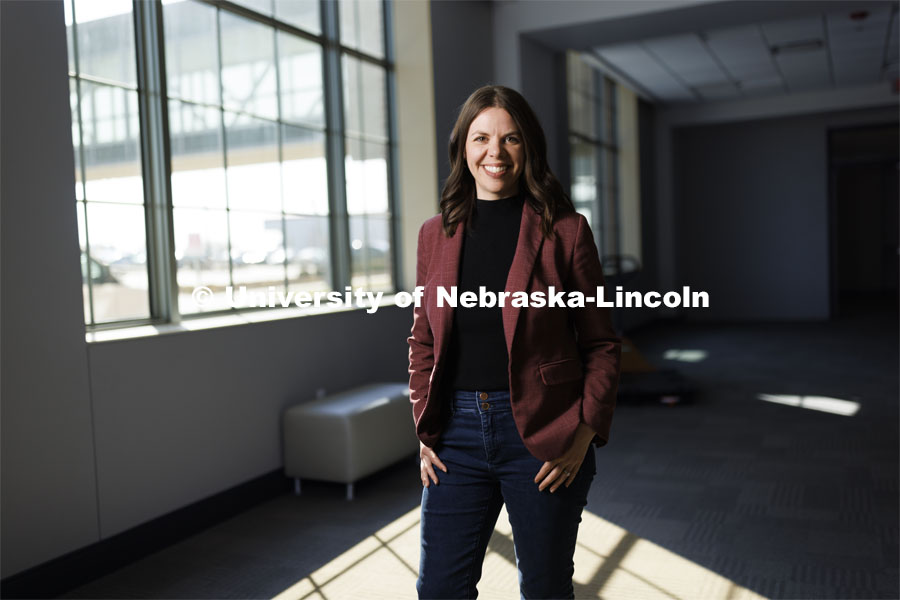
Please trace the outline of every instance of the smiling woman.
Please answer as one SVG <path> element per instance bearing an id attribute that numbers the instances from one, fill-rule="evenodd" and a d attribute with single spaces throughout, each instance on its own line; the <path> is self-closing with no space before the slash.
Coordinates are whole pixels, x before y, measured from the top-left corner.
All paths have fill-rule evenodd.
<path id="1" fill-rule="evenodd" d="M 475 181 L 478 199 L 495 200 L 513 195 L 517 189 L 524 161 L 524 152 L 515 123 L 509 113 L 502 108 L 490 107 L 481 112 L 471 125 L 466 139 L 465 152 L 468 167 Z"/>
<path id="2" fill-rule="evenodd" d="M 441 213 L 425 222 L 419 232 L 416 285 L 423 289 L 423 301 L 416 304 L 410 338 L 410 395 L 420 448 L 420 475 L 423 486 L 420 565 L 417 589 L 422 598 L 475 598 L 488 541 L 504 503 L 512 526 L 522 598 L 572 598 L 575 542 L 581 515 L 596 470 L 592 442 L 599 447 L 608 441 L 618 382 L 621 343 L 611 328 L 609 307 L 506 303 L 444 305 L 439 298 L 442 288 L 466 293 L 546 295 L 556 289 L 591 297 L 604 282 L 596 245 L 586 219 L 577 212 L 547 163 L 545 136 L 534 113 L 520 93 L 502 86 L 486 86 L 475 91 L 462 107 L 448 144 L 452 171 L 442 191 Z"/>
<path id="3" fill-rule="evenodd" d="M 461 109 L 450 137 L 449 150 L 451 172 L 443 187 L 440 204 L 444 231 L 451 237 L 459 222 L 469 220 L 475 206 L 474 199 L 493 200 L 510 196 L 522 190 L 529 192 L 532 205 L 541 215 L 540 229 L 545 236 L 551 235 L 553 224 L 561 213 L 574 210 L 573 204 L 547 163 L 546 139 L 536 115 L 522 96 L 513 89 L 502 86 L 485 86 L 473 92 Z"/>

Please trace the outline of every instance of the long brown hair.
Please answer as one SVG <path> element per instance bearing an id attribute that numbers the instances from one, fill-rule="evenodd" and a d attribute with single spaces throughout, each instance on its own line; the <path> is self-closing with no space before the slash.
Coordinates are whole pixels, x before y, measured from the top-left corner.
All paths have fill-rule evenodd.
<path id="1" fill-rule="evenodd" d="M 458 224 L 463 221 L 470 223 L 476 196 L 475 183 L 464 155 L 467 135 L 472 122 L 484 110 L 491 107 L 501 108 L 507 111 L 516 125 L 524 144 L 525 164 L 519 180 L 519 192 L 525 194 L 528 201 L 542 216 L 542 232 L 545 237 L 552 238 L 554 221 L 562 214 L 574 210 L 572 202 L 559 181 L 550 169 L 547 160 L 547 147 L 545 135 L 536 115 L 522 95 L 513 89 L 498 85 L 488 85 L 475 90 L 462 106 L 450 137 L 449 146 L 449 156 L 451 171 L 442 189 L 440 204 L 443 228 L 448 237 L 453 235 Z"/>

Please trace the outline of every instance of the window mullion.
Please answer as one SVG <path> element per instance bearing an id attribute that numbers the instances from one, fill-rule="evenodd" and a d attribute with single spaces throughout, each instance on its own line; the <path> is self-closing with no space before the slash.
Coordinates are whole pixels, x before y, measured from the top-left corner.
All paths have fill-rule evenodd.
<path id="1" fill-rule="evenodd" d="M 349 223 L 346 194 L 342 74 L 341 52 L 339 43 L 338 2 L 323 0 L 321 7 L 326 42 L 323 49 L 325 97 L 326 131 L 326 146 L 329 194 L 329 222 L 332 263 L 332 285 L 335 290 L 351 284 L 351 272 Z"/>
<path id="2" fill-rule="evenodd" d="M 276 89 L 277 135 L 277 147 L 280 203 L 281 209 L 280 215 L 281 223 L 282 242 L 281 247 L 284 252 L 283 267 L 283 286 L 286 294 L 290 286 L 289 280 L 287 219 L 285 208 L 284 170 L 284 125 L 285 121 L 283 116 L 281 66 L 279 49 L 280 33 L 273 28 L 273 41 L 275 69 Z"/>
<path id="3" fill-rule="evenodd" d="M 216 73 L 219 95 L 218 100 L 220 134 L 222 142 L 223 170 L 225 174 L 225 188 L 226 242 L 228 265 L 228 285 L 234 286 L 234 268 L 232 240 L 232 230 L 231 223 L 232 219 L 230 195 L 230 187 L 228 181 L 229 158 L 227 129 L 225 123 L 225 108 L 223 75 L 224 67 L 222 55 L 222 44 L 221 9 L 216 7 L 216 34 L 217 68 Z"/>
<path id="4" fill-rule="evenodd" d="M 165 73 L 165 47 L 163 35 L 162 3 L 133 0 L 133 8 L 137 54 L 138 95 L 141 129 L 142 168 L 147 230 L 147 251 L 151 314 L 154 320 L 177 323 L 181 320 L 178 305 L 178 291 L 170 178 L 171 172 L 167 96 Z"/>
<path id="5" fill-rule="evenodd" d="M 609 110 L 609 119 L 610 143 L 612 147 L 610 151 L 612 177 L 610 181 L 612 185 L 611 199 L 615 207 L 615 253 L 620 256 L 622 252 L 621 227 L 621 202 L 619 186 L 619 151 L 620 143 L 618 125 L 617 85 L 613 79 L 606 78 L 609 99 L 607 103 Z"/>
<path id="6" fill-rule="evenodd" d="M 89 319 L 89 327 L 96 323 L 94 311 L 94 294 L 92 278 L 92 270 L 87 210 L 86 177 L 86 171 L 84 147 L 84 129 L 82 107 L 82 91 L 80 71 L 79 45 L 76 8 L 71 1 L 73 40 L 73 48 L 75 71 L 76 97 L 79 140 L 77 150 L 79 154 L 79 166 L 82 189 L 82 202 L 76 201 L 76 209 L 83 211 L 84 231 L 85 241 L 84 258 L 79 257 L 79 264 L 83 259 L 86 264 L 86 275 L 84 279 L 88 289 Z"/>
<path id="7" fill-rule="evenodd" d="M 388 172 L 388 199 L 390 247 L 392 251 L 392 257 L 391 266 L 394 292 L 400 290 L 404 279 L 402 255 L 402 229 L 400 221 L 402 216 L 398 210 L 399 186 L 399 170 L 396 159 L 397 155 L 396 144 L 398 137 L 395 109 L 396 103 L 396 81 L 394 69 L 386 69 L 387 119 L 387 130 L 389 138 L 387 148 Z M 393 44 L 388 42 L 394 39 L 393 24 L 393 5 L 389 2 L 382 2 L 383 11 L 384 33 L 383 40 L 386 61 L 390 64 L 394 64 Z"/>

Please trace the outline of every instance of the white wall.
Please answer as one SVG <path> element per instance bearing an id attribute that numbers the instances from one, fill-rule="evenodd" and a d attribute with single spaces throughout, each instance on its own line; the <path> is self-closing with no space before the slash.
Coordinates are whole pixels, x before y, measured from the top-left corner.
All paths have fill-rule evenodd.
<path id="1" fill-rule="evenodd" d="M 403 244 L 397 249 L 402 252 L 405 289 L 410 290 L 415 286 L 417 240 L 419 228 L 423 222 L 438 212 L 439 191 L 437 146 L 435 136 L 435 90 L 433 73 L 431 4 L 427 2 L 400 2 L 393 3 L 394 22 L 395 78 L 396 84 L 398 153 L 396 158 L 400 177 L 400 220 Z"/>
<path id="2" fill-rule="evenodd" d="M 0 3 L 0 190 L 0 355 L 2 359 L 0 383 L 2 440 L 0 447 L 0 506 L 3 577 L 92 542 L 99 538 L 88 355 L 84 339 L 80 264 L 74 193 L 74 160 L 72 151 L 65 28 L 62 3 L 5 1 Z"/>
<path id="3" fill-rule="evenodd" d="M 355 311 L 118 341 L 85 343 L 75 203 L 64 14 L 62 2 L 0 1 L 0 130 L 2 134 L 0 204 L 0 351 L 2 358 L 2 574 L 4 578 L 137 525 L 281 467 L 280 414 L 286 405 L 314 397 L 316 389 L 337 390 L 374 380 L 407 380 L 407 337 L 412 320 L 411 309 L 383 308 L 373 315 Z M 418 61 L 399 58 L 398 88 L 413 92 L 399 96 L 399 134 L 415 138 L 420 164 L 403 154 L 401 206 L 410 224 L 436 211 L 433 141 L 420 132 L 434 130 L 427 97 L 408 83 L 411 76 L 430 91 L 427 54 Z M 405 30 L 403 47 L 415 52 L 430 46 L 427 10 L 417 3 L 398 2 L 394 14 Z M 416 247 L 406 239 L 405 265 Z"/>

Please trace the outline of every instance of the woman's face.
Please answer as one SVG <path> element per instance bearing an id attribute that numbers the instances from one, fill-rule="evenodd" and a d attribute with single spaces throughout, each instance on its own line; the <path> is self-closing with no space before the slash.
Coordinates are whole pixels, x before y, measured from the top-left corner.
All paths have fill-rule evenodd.
<path id="1" fill-rule="evenodd" d="M 501 108 L 491 107 L 485 109 L 472 121 L 466 138 L 465 153 L 467 164 L 476 184 L 477 199 L 494 200 L 512 196 L 517 193 L 519 181 L 524 167 L 525 154 L 520 132 L 517 129 L 514 121 L 507 111 Z"/>

